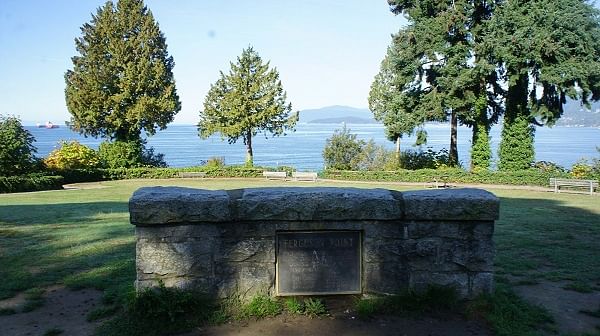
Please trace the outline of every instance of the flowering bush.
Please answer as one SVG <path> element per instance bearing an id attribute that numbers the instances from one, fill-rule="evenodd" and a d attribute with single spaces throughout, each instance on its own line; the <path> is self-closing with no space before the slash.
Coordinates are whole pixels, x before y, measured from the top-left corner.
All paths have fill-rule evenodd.
<path id="1" fill-rule="evenodd" d="M 63 141 L 60 148 L 56 149 L 50 153 L 48 157 L 44 159 L 44 163 L 49 169 L 58 170 L 84 169 L 89 168 L 96 168 L 100 166 L 100 159 L 96 151 L 76 141 L 71 141 L 69 142 Z"/>

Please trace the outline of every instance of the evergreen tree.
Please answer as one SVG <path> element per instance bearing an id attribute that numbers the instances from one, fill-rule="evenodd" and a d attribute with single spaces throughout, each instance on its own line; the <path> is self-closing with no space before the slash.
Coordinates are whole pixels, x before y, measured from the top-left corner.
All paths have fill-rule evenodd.
<path id="1" fill-rule="evenodd" d="M 222 137 L 227 137 L 230 144 L 234 143 L 241 137 L 247 150 L 246 164 L 251 166 L 253 161 L 252 138 L 262 131 L 266 137 L 268 132 L 275 136 L 285 135 L 286 130 L 293 130 L 298 119 L 298 112 L 292 113 L 292 104 L 286 102 L 286 94 L 283 90 L 278 71 L 274 68 L 270 68 L 270 62 L 264 64 L 260 56 L 252 47 L 247 47 L 237 59 L 237 63 L 230 62 L 231 69 L 228 74 L 220 73 L 220 77 L 210 88 L 204 102 L 204 111 L 200 111 L 200 121 L 198 125 L 199 134 L 202 138 L 206 138 L 215 133 L 220 133 Z"/>
<path id="2" fill-rule="evenodd" d="M 490 23 L 487 37 L 489 54 L 495 58 L 499 69 L 508 85 L 508 92 L 506 98 L 506 110 L 499 152 L 500 159 L 499 170 L 515 170 L 529 168 L 534 160 L 534 125 L 553 125 L 563 112 L 563 105 L 568 97 L 588 105 L 590 100 L 598 100 L 600 96 L 600 34 L 599 13 L 588 1 L 576 0 L 509 0 L 497 9 Z"/>
<path id="3" fill-rule="evenodd" d="M 414 111 L 414 100 L 411 99 L 411 94 L 406 88 L 406 82 L 399 78 L 402 75 L 395 71 L 394 66 L 391 60 L 395 56 L 397 45 L 393 44 L 388 49 L 386 56 L 381 64 L 379 73 L 375 77 L 371 87 L 368 100 L 370 109 L 373 113 L 376 120 L 382 122 L 385 128 L 386 137 L 391 141 L 395 141 L 396 145 L 396 156 L 399 161 L 400 157 L 400 150 L 401 138 L 405 135 L 410 135 L 414 132 L 415 128 L 424 123 L 424 118 L 422 118 Z"/>
<path id="4" fill-rule="evenodd" d="M 480 151 L 489 151 L 489 131 L 491 124 L 497 119 L 498 107 L 494 102 L 495 98 L 501 91 L 498 85 L 489 85 L 495 74 L 494 67 L 489 65 L 486 58 L 478 54 L 478 46 L 481 42 L 482 27 L 491 14 L 495 5 L 495 1 L 467 1 L 463 0 L 445 1 L 430 0 L 417 2 L 404 0 L 389 0 L 391 11 L 397 14 L 403 13 L 408 17 L 415 47 L 418 52 L 413 55 L 419 63 L 412 73 L 413 79 L 411 86 L 422 93 L 417 108 L 428 121 L 450 119 L 451 133 L 449 156 L 451 165 L 458 165 L 457 138 L 457 127 L 459 122 L 473 127 L 473 138 L 480 150 L 473 152 L 476 157 Z M 471 161 L 481 163 L 486 169 L 489 165 L 489 161 L 477 159 Z M 483 108 L 475 103 L 482 100 L 486 102 Z"/>
<path id="5" fill-rule="evenodd" d="M 139 142 L 142 130 L 151 136 L 157 129 L 163 129 L 171 122 L 181 106 L 176 90 L 172 70 L 174 65 L 173 58 L 168 55 L 166 41 L 150 10 L 145 6 L 142 0 L 119 0 L 116 6 L 110 0 L 92 16 L 92 20 L 81 27 L 82 36 L 75 39 L 78 56 L 72 57 L 73 69 L 67 71 L 65 75 L 66 87 L 65 91 L 67 107 L 72 116 L 69 125 L 73 130 L 85 135 L 100 136 L 124 142 Z"/>

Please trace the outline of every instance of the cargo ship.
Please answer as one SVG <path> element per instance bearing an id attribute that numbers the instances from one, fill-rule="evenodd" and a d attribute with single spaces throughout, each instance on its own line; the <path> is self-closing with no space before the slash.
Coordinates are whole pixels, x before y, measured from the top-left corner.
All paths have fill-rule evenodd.
<path id="1" fill-rule="evenodd" d="M 39 124 L 39 122 L 36 126 L 39 128 L 43 128 L 50 129 L 59 128 L 59 125 L 56 125 L 52 123 L 49 121 L 48 121 L 44 124 Z"/>

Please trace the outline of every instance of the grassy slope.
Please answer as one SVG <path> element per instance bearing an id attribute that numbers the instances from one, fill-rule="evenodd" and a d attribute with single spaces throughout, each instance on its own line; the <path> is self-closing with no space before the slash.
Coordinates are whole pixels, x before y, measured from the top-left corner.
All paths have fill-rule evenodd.
<path id="1" fill-rule="evenodd" d="M 0 195 L 0 295 L 0 299 L 10 297 L 23 290 L 59 283 L 74 287 L 91 287 L 106 290 L 108 296 L 123 295 L 132 285 L 135 275 L 135 257 L 134 228 L 128 222 L 127 201 L 133 191 L 142 186 L 155 185 L 175 185 L 213 189 L 227 189 L 251 187 L 285 185 L 316 186 L 312 183 L 275 182 L 262 180 L 224 179 L 204 179 L 200 180 L 142 180 L 101 182 L 108 188 L 79 190 L 70 190 Z M 600 259 L 594 256 L 600 255 L 600 199 L 585 195 L 559 194 L 514 190 L 493 190 L 501 199 L 501 219 L 497 222 L 495 237 L 497 248 L 496 262 L 498 274 L 519 276 L 526 281 L 535 281 L 542 278 L 553 280 L 568 280 L 576 284 L 596 288 L 600 287 Z M 347 186 L 405 189 L 394 185 L 343 184 Z M 329 185 L 342 186 L 341 182 Z"/>

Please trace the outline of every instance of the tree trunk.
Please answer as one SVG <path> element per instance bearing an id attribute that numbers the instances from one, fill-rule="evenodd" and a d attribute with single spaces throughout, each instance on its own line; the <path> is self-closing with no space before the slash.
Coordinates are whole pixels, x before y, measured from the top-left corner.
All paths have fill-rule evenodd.
<path id="1" fill-rule="evenodd" d="M 529 110 L 527 106 L 528 98 L 528 79 L 527 75 L 523 75 L 513 84 L 509 86 L 506 104 L 506 109 L 499 150 L 499 170 L 508 171 L 522 170 L 530 168 L 535 156 L 533 145 L 534 145 L 534 136 L 535 130 L 531 124 Z"/>
<path id="2" fill-rule="evenodd" d="M 458 163 L 457 137 L 457 114 L 455 109 L 452 109 L 451 114 L 451 139 L 449 153 L 449 162 L 450 166 L 456 166 Z"/>
<path id="3" fill-rule="evenodd" d="M 248 131 L 245 137 L 245 142 L 247 151 L 246 156 L 246 163 L 245 161 L 246 166 L 251 167 L 253 166 L 253 159 L 252 140 L 252 135 L 251 131 Z"/>
<path id="4" fill-rule="evenodd" d="M 397 135 L 396 142 L 395 154 L 396 160 L 397 168 L 402 168 L 401 161 L 401 151 L 400 153 L 401 137 Z"/>

